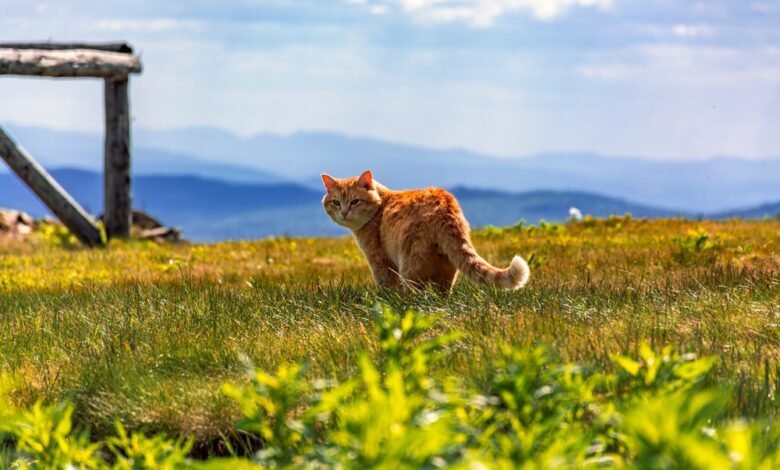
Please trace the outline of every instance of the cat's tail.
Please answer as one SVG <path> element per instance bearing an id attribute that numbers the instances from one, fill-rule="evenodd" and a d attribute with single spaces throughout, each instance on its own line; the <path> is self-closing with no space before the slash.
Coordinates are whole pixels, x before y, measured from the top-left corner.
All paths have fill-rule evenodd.
<path id="1" fill-rule="evenodd" d="M 509 267 L 505 269 L 496 268 L 479 256 L 467 235 L 459 228 L 450 230 L 449 236 L 445 236 L 446 240 L 440 240 L 440 248 L 455 266 L 468 278 L 475 281 L 494 285 L 501 288 L 517 290 L 525 286 L 530 277 L 530 269 L 526 261 L 521 256 L 514 256 Z"/>

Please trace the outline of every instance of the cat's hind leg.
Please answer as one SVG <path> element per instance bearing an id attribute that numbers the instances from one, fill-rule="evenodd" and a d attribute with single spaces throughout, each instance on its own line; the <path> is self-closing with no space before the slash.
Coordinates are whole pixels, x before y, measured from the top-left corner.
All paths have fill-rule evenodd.
<path id="1" fill-rule="evenodd" d="M 409 287 L 424 288 L 429 285 L 442 292 L 449 292 L 457 274 L 457 269 L 446 256 L 438 252 L 434 246 L 422 247 L 418 246 L 416 250 L 411 250 L 403 254 L 399 263 L 399 272 L 404 281 Z"/>

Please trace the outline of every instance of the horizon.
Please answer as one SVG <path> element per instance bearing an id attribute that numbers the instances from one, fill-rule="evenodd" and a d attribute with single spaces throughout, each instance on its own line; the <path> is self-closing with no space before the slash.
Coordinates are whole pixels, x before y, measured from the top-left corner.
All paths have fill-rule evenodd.
<path id="1" fill-rule="evenodd" d="M 701 157 L 657 156 L 634 154 L 617 154 L 601 153 L 583 149 L 562 149 L 542 151 L 530 154 L 499 155 L 487 153 L 463 147 L 439 147 L 387 139 L 324 129 L 300 129 L 288 132 L 260 131 L 244 134 L 228 128 L 222 128 L 217 126 L 199 125 L 163 128 L 150 128 L 132 125 L 131 136 L 137 132 L 166 133 L 205 131 L 213 131 L 228 135 L 232 138 L 249 141 L 255 138 L 267 137 L 290 138 L 300 135 L 318 135 L 338 137 L 350 140 L 364 140 L 394 146 L 405 147 L 435 152 L 462 152 L 485 158 L 503 160 L 516 160 L 563 156 L 585 156 L 616 160 L 638 160 L 671 163 L 686 163 L 709 162 L 717 160 L 743 160 L 756 163 L 780 160 L 780 154 L 751 157 L 745 157 L 740 155 L 716 154 Z M 33 129 L 103 139 L 103 129 L 76 129 L 62 128 L 30 123 L 8 121 L 0 123 L 2 127 Z M 211 162 L 219 162 L 231 164 L 236 162 L 226 162 L 203 156 L 194 156 L 193 158 Z M 144 149 L 158 149 L 153 145 L 136 145 Z M 0 164 L 0 171 L 9 170 Z M 25 142 L 17 141 L 20 146 L 25 147 Z"/>
<path id="2" fill-rule="evenodd" d="M 109 6 L 93 0 L 17 2 L 0 0 L 4 13 L 0 21 L 3 41 L 54 40 L 129 41 L 143 57 L 144 73 L 131 81 L 131 105 L 134 127 L 158 130 L 199 126 L 224 129 L 238 135 L 325 132 L 439 150 L 457 149 L 504 158 L 550 153 L 591 153 L 609 157 L 635 156 L 657 160 L 694 161 L 724 156 L 761 161 L 780 157 L 780 29 L 780 6 L 769 2 L 683 2 L 620 0 L 530 0 L 524 3 L 505 0 L 348 0 L 340 2 L 231 0 L 216 6 L 200 2 L 118 1 Z M 39 80 L 0 78 L 0 121 L 67 130 L 100 132 L 102 128 L 102 86 L 95 80 Z"/>
<path id="3" fill-rule="evenodd" d="M 380 181 L 393 188 L 458 187 L 495 190 L 514 194 L 537 190 L 574 191 L 597 194 L 658 208 L 674 208 L 691 213 L 713 213 L 739 208 L 747 208 L 780 201 L 780 159 L 750 160 L 722 156 L 704 160 L 653 159 L 624 156 L 613 157 L 590 153 L 549 153 L 523 158 L 498 158 L 458 150 L 430 149 L 330 133 L 296 134 L 291 136 L 263 133 L 253 138 L 240 137 L 228 131 L 202 127 L 168 132 L 139 130 L 134 131 L 133 173 L 137 175 L 193 175 L 209 180 L 268 187 L 274 183 L 294 182 L 313 189 L 321 186 L 319 175 L 323 170 L 337 177 L 351 176 L 370 168 Z M 10 125 L 7 130 L 46 168 L 75 168 L 101 173 L 104 145 L 102 132 L 52 131 L 46 128 Z M 6 205 L 14 200 L 10 194 L 5 197 Z M 176 192 L 177 184 L 169 189 Z"/>

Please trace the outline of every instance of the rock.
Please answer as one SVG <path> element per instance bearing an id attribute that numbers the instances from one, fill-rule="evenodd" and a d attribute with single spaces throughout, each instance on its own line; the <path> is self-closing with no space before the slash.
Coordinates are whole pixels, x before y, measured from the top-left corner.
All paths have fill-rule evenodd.
<path id="1" fill-rule="evenodd" d="M 182 240 L 180 230 L 176 228 L 164 226 L 161 222 L 143 211 L 135 210 L 132 213 L 132 226 L 138 237 L 145 240 L 152 240 L 160 242 L 177 242 Z"/>
<path id="2" fill-rule="evenodd" d="M 182 241 L 181 233 L 180 229 L 164 226 L 158 220 L 141 211 L 133 211 L 132 216 L 133 232 L 135 236 L 145 240 L 152 240 L 160 242 L 175 242 Z M 7 238 L 13 238 L 27 235 L 33 232 L 35 225 L 35 221 L 27 214 L 17 210 L 0 208 L 0 236 Z M 47 218 L 51 222 L 59 224 L 59 222 L 53 219 Z"/>
<path id="3" fill-rule="evenodd" d="M 32 232 L 34 221 L 28 214 L 17 210 L 0 208 L 0 233 L 3 233 L 13 235 L 26 235 Z"/>
<path id="4" fill-rule="evenodd" d="M 148 240 L 152 240 L 160 242 L 175 242 L 182 241 L 181 232 L 178 228 L 164 226 L 161 222 L 147 213 L 139 210 L 133 210 L 131 214 L 132 234 L 141 239 Z M 98 218 L 103 221 L 103 214 Z"/>
<path id="5" fill-rule="evenodd" d="M 18 221 L 22 224 L 29 227 L 33 227 L 34 223 L 34 222 L 33 218 L 26 213 L 20 211 L 16 211 L 19 212 L 19 216 Z"/>
<path id="6" fill-rule="evenodd" d="M 163 224 L 153 217 L 146 213 L 138 210 L 133 210 L 131 217 L 132 225 L 142 230 L 153 229 L 163 227 Z"/>
<path id="7" fill-rule="evenodd" d="M 160 227 L 146 229 L 142 229 L 139 234 L 139 238 L 147 240 L 164 241 L 174 242 L 181 240 L 181 234 L 178 229 L 162 226 Z"/>

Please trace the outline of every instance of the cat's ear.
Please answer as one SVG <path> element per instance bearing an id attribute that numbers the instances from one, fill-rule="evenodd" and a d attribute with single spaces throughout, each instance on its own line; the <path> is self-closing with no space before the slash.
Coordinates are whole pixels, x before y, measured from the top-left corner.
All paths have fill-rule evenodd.
<path id="1" fill-rule="evenodd" d="M 330 191 L 334 189 L 336 185 L 336 180 L 332 177 L 325 173 L 324 172 L 321 176 L 322 180 L 327 191 Z"/>
<path id="2" fill-rule="evenodd" d="M 369 190 L 374 190 L 374 185 L 373 176 L 370 170 L 366 170 L 368 171 L 363 172 L 359 178 L 358 177 L 357 185 L 362 188 Z"/>

